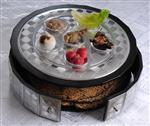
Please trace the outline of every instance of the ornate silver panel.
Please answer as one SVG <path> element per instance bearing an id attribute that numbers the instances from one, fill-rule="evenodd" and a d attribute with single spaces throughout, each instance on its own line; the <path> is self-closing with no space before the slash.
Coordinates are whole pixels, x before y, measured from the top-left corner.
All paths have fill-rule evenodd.
<path id="1" fill-rule="evenodd" d="M 131 104 L 133 103 L 134 99 L 134 98 L 136 91 L 137 84 L 133 84 L 135 85 L 131 85 L 133 86 L 129 88 L 126 92 L 122 94 L 112 98 L 108 100 L 108 105 L 106 111 L 105 118 L 106 120 L 112 118 L 116 117 L 114 116 L 118 114 L 123 110 L 128 109 Z M 130 81 L 131 84 L 133 82 L 134 80 L 133 74 Z"/>
<path id="2" fill-rule="evenodd" d="M 45 96 L 39 94 L 25 86 L 16 76 L 12 71 L 10 66 L 10 80 L 11 88 L 14 94 L 19 101 L 28 109 L 34 113 L 42 117 L 55 121 L 60 121 L 61 117 L 61 100 L 58 99 Z"/>
<path id="3" fill-rule="evenodd" d="M 33 112 L 37 114 L 39 114 L 39 94 L 36 93 L 25 86 L 24 87 L 24 92 L 23 90 L 24 97 L 23 102 L 24 100 L 24 106 L 31 110 Z"/>
<path id="4" fill-rule="evenodd" d="M 124 109 L 128 109 L 130 106 L 130 104 L 131 106 L 134 101 L 134 96 L 135 98 L 137 84 L 134 84 L 126 93 L 126 97 L 124 107 Z"/>
<path id="5" fill-rule="evenodd" d="M 108 100 L 108 104 L 106 112 L 105 117 L 106 120 L 112 118 L 113 118 L 120 113 L 123 108 L 123 107 L 125 100 L 126 94 L 124 93 L 120 95 L 119 95 Z"/>
<path id="6" fill-rule="evenodd" d="M 13 93 L 18 100 L 22 103 L 23 103 L 23 86 L 24 85 L 20 84 L 20 82 L 17 77 L 16 77 L 12 71 L 11 67 L 9 65 L 10 71 L 10 86 L 13 92 Z"/>
<path id="7" fill-rule="evenodd" d="M 43 96 L 41 94 L 40 99 L 40 116 L 50 119 L 56 121 L 60 121 L 61 111 L 61 100 L 58 100 L 54 98 Z"/>

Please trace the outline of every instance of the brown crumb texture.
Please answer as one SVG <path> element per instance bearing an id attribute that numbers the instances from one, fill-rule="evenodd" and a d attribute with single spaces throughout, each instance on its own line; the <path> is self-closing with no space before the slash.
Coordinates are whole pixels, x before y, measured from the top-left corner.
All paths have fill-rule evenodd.
<path id="1" fill-rule="evenodd" d="M 65 87 L 60 87 L 53 84 L 34 84 L 34 87 L 44 93 L 48 95 L 53 96 L 60 98 L 61 98 L 62 102 L 62 106 L 72 106 L 72 105 L 76 108 L 82 109 L 91 108 L 89 109 L 96 108 L 101 102 L 101 105 L 104 101 L 104 98 L 112 94 L 118 90 L 120 86 L 120 84 L 118 80 L 117 79 L 101 84 L 97 86 L 87 87 L 83 88 Z"/>

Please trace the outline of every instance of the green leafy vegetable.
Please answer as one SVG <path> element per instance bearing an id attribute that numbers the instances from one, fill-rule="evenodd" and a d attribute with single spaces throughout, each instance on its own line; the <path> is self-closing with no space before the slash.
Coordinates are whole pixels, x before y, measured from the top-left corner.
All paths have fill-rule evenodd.
<path id="1" fill-rule="evenodd" d="M 78 12 L 74 10 L 71 12 L 72 15 L 77 22 L 79 22 L 80 25 L 89 29 L 91 29 L 98 28 L 108 17 L 110 12 L 108 12 L 110 11 L 106 9 L 102 9 L 99 13 L 94 12 L 90 14 L 86 14 Z"/>

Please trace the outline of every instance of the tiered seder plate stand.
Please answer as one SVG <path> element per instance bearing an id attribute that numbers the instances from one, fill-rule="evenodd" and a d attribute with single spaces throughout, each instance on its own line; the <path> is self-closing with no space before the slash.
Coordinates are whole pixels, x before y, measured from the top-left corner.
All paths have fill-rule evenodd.
<path id="1" fill-rule="evenodd" d="M 35 47 L 40 35 L 44 32 L 44 21 L 51 18 L 59 18 L 67 21 L 68 25 L 67 31 L 71 31 L 80 26 L 74 19 L 71 14 L 71 10 L 77 10 L 78 12 L 85 13 L 99 12 L 100 10 L 92 7 L 80 5 L 59 5 L 45 8 L 34 12 L 29 15 L 21 20 L 14 29 L 12 34 L 11 41 L 10 64 L 10 68 L 11 86 L 14 92 L 14 93 L 24 106 L 33 112 L 40 116 L 56 121 L 60 121 L 61 117 L 61 100 L 55 97 L 47 96 L 36 90 L 24 81 L 17 72 L 14 65 L 11 54 L 19 62 L 22 67 L 30 72 L 39 78 L 48 81 L 51 77 L 51 81 L 59 85 L 64 86 L 83 87 L 88 86 L 95 85 L 95 83 L 102 83 L 116 78 L 124 74 L 128 70 L 130 70 L 130 74 L 133 76 L 127 85 L 127 87 L 120 92 L 111 96 L 106 98 L 106 103 L 103 108 L 104 110 L 103 119 L 105 120 L 113 117 L 121 111 L 125 104 L 129 104 L 134 93 L 135 87 L 135 83 L 138 79 L 142 69 L 142 62 L 141 55 L 136 45 L 136 40 L 129 28 L 118 18 L 110 14 L 109 18 L 105 22 L 102 26 L 102 30 L 111 40 L 114 45 L 113 49 L 100 52 L 92 48 L 90 44 L 86 44 L 89 51 L 89 57 L 88 64 L 85 70 L 81 72 L 77 72 L 68 65 L 66 63 L 64 56 L 64 44 L 63 35 L 66 33 L 62 33 L 62 35 L 54 34 L 56 38 L 57 43 L 55 49 L 49 53 L 43 56 Z M 88 38 L 86 43 L 90 43 Z"/>

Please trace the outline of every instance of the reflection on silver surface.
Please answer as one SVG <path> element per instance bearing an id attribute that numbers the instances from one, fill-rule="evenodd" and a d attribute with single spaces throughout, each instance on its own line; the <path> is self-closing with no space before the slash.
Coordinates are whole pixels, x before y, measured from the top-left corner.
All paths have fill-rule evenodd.
<path id="1" fill-rule="evenodd" d="M 60 121 L 61 109 L 61 101 L 50 97 L 42 96 L 41 94 L 40 99 L 40 116 L 53 120 Z"/>
<path id="2" fill-rule="evenodd" d="M 126 97 L 125 102 L 124 109 L 128 109 L 130 106 L 130 104 L 131 106 L 134 101 L 136 92 L 137 83 L 133 85 L 126 93 Z"/>
<path id="3" fill-rule="evenodd" d="M 24 89 L 23 94 L 24 95 L 23 102 L 24 106 L 31 110 L 33 112 L 37 114 L 39 114 L 39 94 L 36 93 L 28 88 L 24 86 L 23 85 Z"/>
<path id="4" fill-rule="evenodd" d="M 10 76 L 11 88 L 14 94 L 19 101 L 28 109 L 34 113 L 45 118 L 55 121 L 60 121 L 61 117 L 61 100 L 57 100 L 59 99 L 44 96 L 37 93 L 25 86 L 15 75 L 10 68 Z"/>
<path id="5" fill-rule="evenodd" d="M 108 105 L 106 111 L 105 118 L 106 120 L 112 118 L 113 118 L 117 115 L 123 110 L 128 109 L 132 103 L 133 103 L 136 91 L 137 84 L 132 85 L 126 92 L 125 92 L 121 94 L 109 99 L 108 101 Z M 132 75 L 130 80 L 129 85 L 134 81 L 134 79 L 133 74 L 130 75 Z"/>
<path id="6" fill-rule="evenodd" d="M 18 80 L 18 79 L 13 73 L 10 66 L 9 65 L 10 73 L 10 85 L 13 92 L 13 93 L 18 100 L 22 103 L 23 103 L 23 85 L 19 83 L 21 82 Z"/>
<path id="7" fill-rule="evenodd" d="M 106 112 L 106 117 L 105 115 L 106 120 L 109 119 L 113 118 L 114 117 L 121 112 L 122 109 L 124 104 L 125 98 L 125 93 L 124 93 L 120 95 L 119 95 L 108 100 L 108 104 Z"/>

